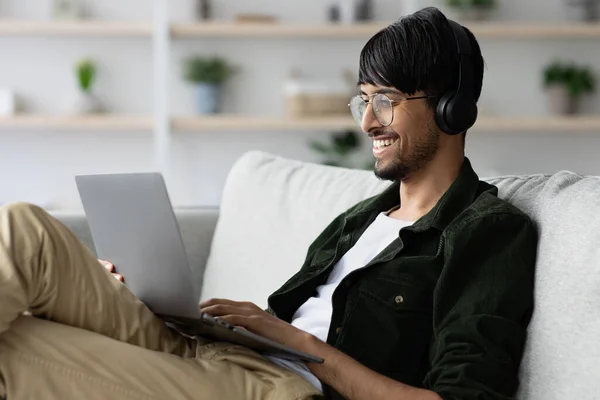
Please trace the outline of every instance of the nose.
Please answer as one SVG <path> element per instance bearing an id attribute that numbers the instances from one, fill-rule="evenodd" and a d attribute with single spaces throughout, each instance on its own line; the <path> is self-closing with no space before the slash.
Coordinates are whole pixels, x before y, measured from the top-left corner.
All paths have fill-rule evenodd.
<path id="1" fill-rule="evenodd" d="M 376 119 L 372 109 L 372 104 L 368 103 L 364 113 L 363 118 L 361 125 L 362 131 L 367 134 L 374 128 L 381 128 L 382 126 L 377 119 Z"/>

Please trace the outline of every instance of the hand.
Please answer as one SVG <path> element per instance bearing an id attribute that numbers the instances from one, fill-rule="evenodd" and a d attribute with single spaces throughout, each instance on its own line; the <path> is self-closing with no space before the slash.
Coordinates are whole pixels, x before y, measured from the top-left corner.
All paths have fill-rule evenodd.
<path id="1" fill-rule="evenodd" d="M 311 335 L 280 319 L 273 316 L 252 303 L 246 302 L 239 302 L 223 299 L 212 299 L 200 304 L 201 311 L 237 326 L 242 327 L 250 331 L 285 345 L 287 345 L 298 350 L 303 351 L 308 339 Z"/>
<path id="2" fill-rule="evenodd" d="M 110 262 L 103 260 L 99 259 L 98 261 L 110 272 L 111 272 L 114 277 L 121 282 L 124 282 L 124 279 L 122 275 L 118 274 L 114 265 Z"/>

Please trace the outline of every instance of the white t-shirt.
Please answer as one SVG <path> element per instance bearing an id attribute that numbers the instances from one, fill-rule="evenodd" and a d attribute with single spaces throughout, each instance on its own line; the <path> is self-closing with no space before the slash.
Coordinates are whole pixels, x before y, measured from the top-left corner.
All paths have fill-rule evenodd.
<path id="1" fill-rule="evenodd" d="M 396 239 L 399 237 L 399 230 L 413 223 L 388 217 L 386 213 L 381 213 L 365 231 L 354 246 L 340 259 L 331 272 L 326 283 L 317 288 L 317 295 L 309 299 L 297 310 L 292 319 L 292 325 L 313 335 L 322 341 L 326 342 L 330 326 L 333 311 L 332 304 L 332 296 L 335 290 L 342 280 L 350 273 L 365 266 Z M 321 382 L 313 375 L 305 364 L 301 362 L 295 362 L 274 357 L 267 357 L 275 363 L 299 374 L 313 384 L 317 389 L 322 390 Z"/>

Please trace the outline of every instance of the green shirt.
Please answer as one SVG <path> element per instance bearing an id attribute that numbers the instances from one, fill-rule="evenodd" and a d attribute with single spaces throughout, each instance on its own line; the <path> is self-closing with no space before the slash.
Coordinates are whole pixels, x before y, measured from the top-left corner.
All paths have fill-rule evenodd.
<path id="1" fill-rule="evenodd" d="M 327 342 L 372 370 L 403 383 L 432 390 L 446 400 L 512 399 L 518 385 L 518 370 L 522 357 L 527 328 L 533 311 L 534 270 L 537 246 L 537 230 L 529 217 L 515 207 L 497 197 L 497 188 L 479 180 L 466 157 L 460 174 L 433 209 L 411 226 L 401 229 L 397 238 L 364 268 L 354 271 L 344 278 L 332 296 L 333 312 Z M 380 212 L 386 211 L 400 204 L 399 183 L 395 183 L 381 194 L 359 203 L 336 218 L 309 247 L 306 259 L 300 271 L 269 297 L 269 312 L 290 323 L 296 310 L 309 298 L 316 295 L 317 287 L 324 284 L 333 267 L 355 243 Z M 342 398 L 334 390 L 324 385 L 324 393 L 327 398 Z"/>

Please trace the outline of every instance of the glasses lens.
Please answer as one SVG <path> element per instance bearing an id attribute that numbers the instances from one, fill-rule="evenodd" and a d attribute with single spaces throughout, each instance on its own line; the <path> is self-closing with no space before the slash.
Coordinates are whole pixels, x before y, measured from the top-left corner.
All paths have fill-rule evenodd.
<path id="1" fill-rule="evenodd" d="M 393 109 L 391 100 L 385 95 L 381 94 L 378 94 L 373 97 L 373 111 L 377 119 L 382 126 L 388 126 L 392 123 L 393 115 Z"/>
<path id="2" fill-rule="evenodd" d="M 352 98 L 350 103 L 350 107 L 355 123 L 361 127 L 367 103 L 361 98 L 357 96 Z"/>

